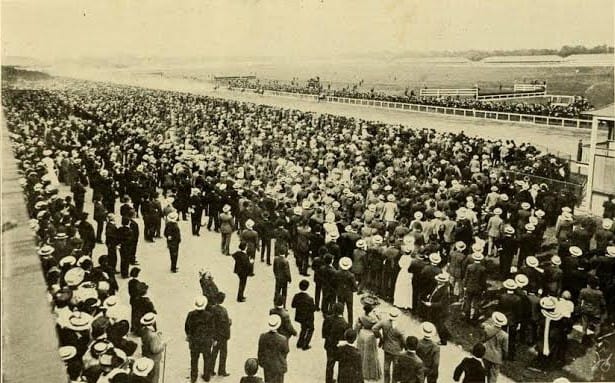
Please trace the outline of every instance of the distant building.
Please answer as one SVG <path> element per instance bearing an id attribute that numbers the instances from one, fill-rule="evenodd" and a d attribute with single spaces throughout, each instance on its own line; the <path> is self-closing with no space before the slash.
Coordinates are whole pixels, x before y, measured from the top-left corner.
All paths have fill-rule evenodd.
<path id="1" fill-rule="evenodd" d="M 493 56 L 485 58 L 480 62 L 485 63 L 529 63 L 527 64 L 536 63 L 560 63 L 564 60 L 562 57 L 555 55 L 531 55 L 527 56 Z"/>

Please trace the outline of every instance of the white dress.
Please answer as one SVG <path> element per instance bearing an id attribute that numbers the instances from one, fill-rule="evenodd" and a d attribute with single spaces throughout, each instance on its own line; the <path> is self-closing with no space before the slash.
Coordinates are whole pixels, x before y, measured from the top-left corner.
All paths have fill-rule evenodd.
<path id="1" fill-rule="evenodd" d="M 394 306 L 404 309 L 413 309 L 412 300 L 413 293 L 412 286 L 412 274 L 407 271 L 412 261 L 410 254 L 403 254 L 399 260 L 398 263 L 401 269 L 398 274 L 396 281 L 394 293 Z"/>
<path id="2" fill-rule="evenodd" d="M 46 170 L 46 174 L 50 181 L 52 186 L 56 186 L 59 185 L 59 180 L 56 171 L 56 167 L 53 159 L 47 156 L 42 159 L 41 162 L 43 162 L 45 166 Z"/>

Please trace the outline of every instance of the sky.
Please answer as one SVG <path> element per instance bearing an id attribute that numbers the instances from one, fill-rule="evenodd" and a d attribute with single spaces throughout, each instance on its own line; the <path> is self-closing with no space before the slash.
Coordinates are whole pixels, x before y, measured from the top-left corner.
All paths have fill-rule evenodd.
<path id="1" fill-rule="evenodd" d="M 1 0 L 1 40 L 3 56 L 24 56 L 43 60 L 64 58 L 133 56 L 140 57 L 167 57 L 171 58 L 236 56 L 319 57 L 341 54 L 365 54 L 384 51 L 395 52 L 482 49 L 559 48 L 563 45 L 583 45 L 614 44 L 614 0 L 321 0 L 304 1 L 290 0 L 140 0 Z"/>

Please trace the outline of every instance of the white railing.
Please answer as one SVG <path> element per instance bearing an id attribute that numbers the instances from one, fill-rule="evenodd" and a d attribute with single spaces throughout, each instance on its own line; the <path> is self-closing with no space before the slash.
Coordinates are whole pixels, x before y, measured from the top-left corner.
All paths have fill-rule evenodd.
<path id="1" fill-rule="evenodd" d="M 531 124 L 543 126 L 572 127 L 587 129 L 591 129 L 592 121 L 580 119 L 538 115 L 534 115 L 502 112 L 428 105 L 366 99 L 360 99 L 332 96 L 325 96 L 323 101 L 335 103 L 356 105 L 422 113 L 437 114 L 494 120 L 504 122 Z M 304 99 L 316 101 L 320 101 L 320 96 L 316 95 L 279 91 L 265 90 L 264 92 L 271 95 Z"/>
<path id="2" fill-rule="evenodd" d="M 451 89 L 429 88 L 420 89 L 420 96 L 430 97 L 453 96 L 467 96 L 478 97 L 478 89 L 474 88 L 466 89 Z"/>
<path id="3" fill-rule="evenodd" d="M 540 84 L 514 84 L 513 90 L 516 92 L 537 91 L 545 91 L 546 93 L 546 85 Z"/>
<path id="4" fill-rule="evenodd" d="M 536 91 L 538 92 L 524 93 L 503 93 L 499 94 L 481 95 L 477 96 L 477 100 L 482 101 L 492 100 L 511 99 L 536 98 L 534 97 L 546 97 L 546 91 Z"/>

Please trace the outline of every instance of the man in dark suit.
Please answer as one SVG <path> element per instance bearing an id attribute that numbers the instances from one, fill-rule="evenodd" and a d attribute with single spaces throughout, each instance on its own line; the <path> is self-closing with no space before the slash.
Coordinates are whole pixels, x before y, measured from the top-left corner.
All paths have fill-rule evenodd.
<path id="1" fill-rule="evenodd" d="M 360 353 L 354 345 L 358 334 L 352 329 L 347 329 L 344 334 L 344 341 L 339 346 L 337 352 L 336 359 L 338 363 L 338 374 L 337 383 L 363 383 L 362 364 L 362 358 Z"/>
<path id="2" fill-rule="evenodd" d="M 297 333 L 292 324 L 289 313 L 287 311 L 284 306 L 286 299 L 280 295 L 277 295 L 274 299 L 274 303 L 275 307 L 270 310 L 269 315 L 278 315 L 281 319 L 281 324 L 278 330 L 278 333 L 288 338 L 292 336 L 296 336 Z"/>
<path id="3" fill-rule="evenodd" d="M 288 340 L 285 336 L 281 335 L 277 331 L 281 324 L 281 318 L 277 315 L 270 315 L 268 322 L 269 331 L 260 335 L 258 346 L 258 364 L 263 368 L 264 374 L 265 382 L 270 383 L 284 383 L 284 374 L 287 372 L 287 363 L 286 358 L 289 351 Z"/>
<path id="4" fill-rule="evenodd" d="M 191 222 L 192 234 L 196 236 L 200 236 L 201 223 L 203 212 L 205 205 L 200 189 L 196 188 L 192 188 L 191 193 L 189 200 L 189 211 L 191 214 Z"/>
<path id="5" fill-rule="evenodd" d="M 324 264 L 321 268 L 322 288 L 322 308 L 323 315 L 327 315 L 331 314 L 332 307 L 336 300 L 336 291 L 335 287 L 336 279 L 336 271 L 332 264 L 333 260 L 333 256 L 327 253 L 324 257 Z"/>
<path id="6" fill-rule="evenodd" d="M 129 225 L 131 234 L 130 239 L 130 265 L 137 265 L 139 264 L 136 259 L 137 244 L 139 239 L 140 231 L 138 223 L 134 219 L 135 212 L 132 208 L 128 216 L 130 216 Z"/>
<path id="7" fill-rule="evenodd" d="M 322 332 L 322 337 L 325 341 L 324 346 L 327 355 L 326 372 L 326 383 L 333 383 L 333 373 L 336 360 L 337 346 L 338 342 L 344 338 L 344 333 L 350 326 L 343 317 L 344 306 L 340 303 L 335 303 L 332 307 L 332 314 L 326 317 L 323 323 Z"/>
<path id="8" fill-rule="evenodd" d="M 467 319 L 472 320 L 479 317 L 480 300 L 487 287 L 487 269 L 481 262 L 484 258 L 483 254 L 476 252 L 471 255 L 473 263 L 467 266 L 464 278 L 464 283 L 465 295 L 466 293 L 464 311 Z"/>
<path id="9" fill-rule="evenodd" d="M 316 309 L 313 298 L 306 292 L 309 286 L 309 282 L 306 280 L 302 280 L 299 284 L 300 292 L 295 295 L 292 300 L 291 307 L 296 308 L 295 317 L 295 321 L 299 323 L 301 327 L 297 343 L 297 348 L 307 350 L 311 348 L 310 343 L 314 330 L 314 313 Z"/>
<path id="10" fill-rule="evenodd" d="M 372 330 L 380 340 L 380 346 L 384 352 L 384 382 L 389 383 L 391 380 L 391 369 L 395 362 L 397 357 L 404 347 L 405 339 L 403 334 L 398 327 L 396 323 L 401 314 L 397 308 L 393 308 L 389 313 L 388 318 L 382 320 L 373 326 Z"/>
<path id="11" fill-rule="evenodd" d="M 424 383 L 424 366 L 422 360 L 417 356 L 416 352 L 418 345 L 418 339 L 413 336 L 408 336 L 405 341 L 405 351 L 399 354 L 394 366 L 393 373 L 393 383 Z"/>
<path id="12" fill-rule="evenodd" d="M 438 345 L 433 340 L 437 331 L 434 325 L 430 322 L 423 322 L 421 326 L 423 337 L 419 342 L 417 349 L 417 356 L 423 361 L 425 368 L 425 377 L 427 383 L 436 383 L 438 378 L 439 371 L 440 349 Z"/>
<path id="13" fill-rule="evenodd" d="M 239 250 L 235 252 L 232 256 L 235 260 L 234 273 L 238 275 L 239 281 L 239 285 L 237 295 L 237 302 L 244 302 L 246 299 L 244 293 L 246 286 L 248 278 L 252 272 L 252 268 L 254 260 L 250 259 L 245 251 L 246 247 L 246 243 L 242 241 L 239 245 Z"/>
<path id="14" fill-rule="evenodd" d="M 274 258 L 273 267 L 273 271 L 275 279 L 275 286 L 274 297 L 279 295 L 283 297 L 283 306 L 286 307 L 286 303 L 287 293 L 288 284 L 292 281 L 291 277 L 289 264 L 287 259 L 280 254 L 276 254 Z"/>
<path id="15" fill-rule="evenodd" d="M 339 302 L 346 305 L 348 316 L 348 321 L 351 325 L 353 322 L 353 296 L 357 289 L 357 284 L 354 275 L 350 270 L 353 263 L 351 259 L 346 257 L 342 257 L 339 262 L 340 269 L 336 275 L 336 294 Z"/>
<path id="16" fill-rule="evenodd" d="M 188 313 L 185 323 L 185 331 L 189 345 L 191 358 L 191 369 L 190 378 L 192 383 L 196 382 L 198 373 L 198 361 L 201 354 L 203 357 L 204 370 L 202 378 L 208 382 L 212 373 L 211 368 L 213 364 L 211 360 L 212 345 L 214 340 L 214 333 L 215 325 L 212 313 L 206 309 L 207 303 L 207 297 L 201 296 L 196 298 L 194 303 L 195 309 Z"/>
<path id="17" fill-rule="evenodd" d="M 256 231 L 257 231 L 261 241 L 261 248 L 260 250 L 261 262 L 265 262 L 265 255 L 267 264 L 271 264 L 271 242 L 273 237 L 273 233 L 274 229 L 272 220 L 268 212 L 263 212 L 257 225 L 256 226 Z"/>
<path id="18" fill-rule="evenodd" d="M 168 215 L 167 223 L 164 230 L 164 235 L 167 240 L 167 246 L 169 250 L 171 265 L 170 269 L 174 274 L 178 271 L 177 267 L 177 263 L 180 241 L 181 243 L 181 233 L 177 222 L 179 218 L 178 214 L 175 212 L 173 212 Z"/>
<path id="19" fill-rule="evenodd" d="M 481 342 L 474 345 L 472 352 L 472 357 L 465 357 L 455 369 L 453 375 L 453 380 L 458 382 L 462 374 L 464 375 L 462 383 L 484 383 L 486 379 L 487 375 L 482 359 L 485 353 L 485 347 Z"/>
<path id="20" fill-rule="evenodd" d="M 122 225 L 117 231 L 117 242 L 120 246 L 120 269 L 122 278 L 128 278 L 129 274 L 131 245 L 130 241 L 131 241 L 130 219 L 126 217 L 122 217 Z"/>
<path id="21" fill-rule="evenodd" d="M 437 285 L 433 291 L 428 295 L 424 303 L 427 309 L 427 318 L 436 326 L 440 339 L 440 344 L 446 345 L 450 334 L 446 326 L 445 322 L 448 316 L 449 311 L 450 291 L 448 283 L 449 279 L 448 274 L 438 274 L 435 278 Z"/>
<path id="22" fill-rule="evenodd" d="M 215 362 L 218 356 L 220 356 L 217 375 L 220 376 L 229 376 L 229 374 L 226 370 L 227 348 L 227 344 L 230 336 L 232 321 L 229 317 L 226 309 L 222 305 L 226 295 L 222 292 L 218 292 L 215 304 L 210 308 L 213 318 L 215 330 L 213 338 L 214 342 L 212 354 L 210 371 L 214 372 Z"/>

